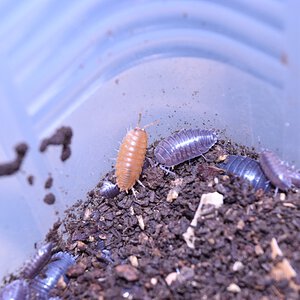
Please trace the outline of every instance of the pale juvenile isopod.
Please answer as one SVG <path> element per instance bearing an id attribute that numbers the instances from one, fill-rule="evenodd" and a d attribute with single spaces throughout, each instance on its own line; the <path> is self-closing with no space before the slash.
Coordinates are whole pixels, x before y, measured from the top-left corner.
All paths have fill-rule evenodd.
<path id="1" fill-rule="evenodd" d="M 38 249 L 37 253 L 33 256 L 33 258 L 28 261 L 25 266 L 22 273 L 23 277 L 27 279 L 33 279 L 49 261 L 51 257 L 52 243 L 47 243 Z"/>
<path id="2" fill-rule="evenodd" d="M 141 114 L 139 114 L 139 118 L 137 126 L 133 129 L 128 132 L 124 138 L 120 147 L 116 163 L 116 172 L 115 170 L 116 181 L 120 191 L 124 191 L 128 192 L 134 185 L 139 178 L 141 174 L 145 158 L 148 142 L 148 136 L 145 130 L 145 128 L 153 124 L 153 123 L 147 125 L 140 129 L 139 125 L 141 120 Z"/>
<path id="3" fill-rule="evenodd" d="M 218 164 L 219 167 L 225 170 L 229 173 L 247 180 L 252 185 L 255 190 L 262 189 L 267 192 L 270 188 L 270 184 L 269 181 L 263 172 L 258 162 L 248 157 L 236 155 L 229 155 L 224 162 Z"/>
<path id="4" fill-rule="evenodd" d="M 181 163 L 202 155 L 208 151 L 217 141 L 217 134 L 213 131 L 209 130 L 193 129 L 189 129 L 187 130 L 183 130 L 170 136 L 159 142 L 154 151 L 155 160 L 159 163 L 166 167 L 171 167 L 177 165 Z"/>
<path id="5" fill-rule="evenodd" d="M 259 160 L 260 164 L 264 172 L 267 177 L 275 187 L 281 190 L 286 191 L 294 185 L 300 188 L 300 176 L 298 172 L 291 167 L 285 162 L 280 159 L 275 153 L 269 150 L 265 150 L 260 153 Z"/>
<path id="6" fill-rule="evenodd" d="M 105 180 L 104 180 L 101 187 L 100 187 L 99 191 L 99 195 L 106 198 L 113 198 L 117 196 L 120 192 L 119 188 L 118 188 L 117 184 L 115 184 L 109 181 Z"/>

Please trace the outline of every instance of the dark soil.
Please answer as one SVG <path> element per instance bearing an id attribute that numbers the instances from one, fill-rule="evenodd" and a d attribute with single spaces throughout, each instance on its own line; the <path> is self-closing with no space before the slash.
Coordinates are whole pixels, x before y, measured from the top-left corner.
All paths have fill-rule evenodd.
<path id="1" fill-rule="evenodd" d="M 50 175 L 45 182 L 44 187 L 46 189 L 50 189 L 52 187 L 53 183 L 53 179 Z"/>
<path id="2" fill-rule="evenodd" d="M 300 193 L 294 190 L 284 193 L 274 194 L 274 189 L 266 194 L 260 190 L 254 191 L 246 181 L 224 173 L 216 168 L 216 164 L 224 154 L 241 154 L 256 159 L 257 155 L 254 151 L 244 147 L 238 147 L 226 141 L 220 141 L 205 156 L 180 165 L 173 170 L 177 176 L 168 175 L 158 167 L 150 164 L 144 171 L 140 179 L 145 187 L 136 184 L 137 195 L 122 193 L 113 199 L 106 199 L 99 196 L 98 187 L 89 192 L 85 201 L 80 201 L 67 211 L 67 215 L 65 219 L 56 223 L 47 236 L 47 241 L 52 241 L 58 249 L 69 252 L 78 256 L 75 266 L 70 268 L 67 274 L 69 281 L 68 285 L 60 285 L 51 293 L 64 299 L 263 299 L 299 299 L 300 269 Z M 224 195 L 224 204 L 218 209 L 208 205 L 203 211 L 194 230 L 195 238 L 194 249 L 189 247 L 183 237 L 193 219 L 202 195 L 216 191 Z M 288 261 L 296 274 L 290 277 L 285 272 L 279 276 L 274 275 L 274 271 L 281 271 L 280 266 L 284 259 Z M 275 238 L 283 254 L 276 257 L 272 257 L 271 240 Z M 105 179 L 114 181 L 113 173 L 108 173 Z M 169 197 L 169 192 L 176 187 L 176 193 Z M 151 148 L 147 157 L 153 157 Z"/>
<path id="3" fill-rule="evenodd" d="M 29 175 L 28 177 L 27 175 L 27 180 L 29 185 L 33 185 L 34 183 L 34 176 L 33 175 Z"/>
<path id="4" fill-rule="evenodd" d="M 13 161 L 5 163 L 0 164 L 0 176 L 3 176 L 12 175 L 17 172 L 20 168 L 23 161 L 28 150 L 28 145 L 25 143 L 19 143 L 15 148 L 16 157 Z"/>
<path id="5" fill-rule="evenodd" d="M 40 145 L 40 151 L 42 152 L 46 151 L 47 147 L 50 145 L 61 145 L 62 147 L 61 157 L 60 157 L 63 162 L 71 156 L 71 150 L 70 146 L 73 134 L 71 127 L 66 126 L 62 126 L 64 127 L 59 128 L 52 136 L 43 140 L 42 141 Z"/>
<path id="6" fill-rule="evenodd" d="M 56 199 L 55 198 L 54 194 L 53 193 L 49 193 L 45 195 L 44 200 L 45 203 L 50 205 L 54 204 Z"/>

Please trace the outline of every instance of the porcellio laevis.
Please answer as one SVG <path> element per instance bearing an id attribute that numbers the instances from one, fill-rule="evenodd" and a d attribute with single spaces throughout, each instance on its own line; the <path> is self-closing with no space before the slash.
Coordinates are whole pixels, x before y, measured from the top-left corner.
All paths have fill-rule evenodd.
<path id="1" fill-rule="evenodd" d="M 259 158 L 260 164 L 264 172 L 267 177 L 275 187 L 281 190 L 285 191 L 290 188 L 294 185 L 300 188 L 300 177 L 299 173 L 282 160 L 273 152 L 269 150 L 265 150 L 260 153 Z"/>
<path id="2" fill-rule="evenodd" d="M 162 165 L 167 167 L 171 167 L 177 165 L 181 163 L 199 156 L 207 152 L 217 141 L 217 134 L 213 131 L 209 130 L 193 129 L 189 129 L 187 130 L 183 130 L 170 136 L 159 142 L 154 151 L 155 160 Z"/>
<path id="3" fill-rule="evenodd" d="M 139 118 L 137 126 L 133 129 L 128 132 L 124 138 L 120 147 L 117 158 L 115 175 L 117 184 L 120 190 L 128 192 L 134 185 L 139 178 L 141 173 L 145 158 L 148 142 L 148 136 L 145 130 L 145 128 L 155 123 L 152 123 L 147 125 L 140 129 L 139 125 L 141 120 L 141 114 L 139 114 Z"/>
<path id="4" fill-rule="evenodd" d="M 33 258 L 28 261 L 25 266 L 22 273 L 23 277 L 27 279 L 33 279 L 49 261 L 51 257 L 52 243 L 47 243 L 38 249 L 37 253 L 33 256 Z"/>
<path id="5" fill-rule="evenodd" d="M 255 190 L 262 189 L 267 192 L 270 188 L 270 184 L 268 179 L 265 175 L 258 162 L 248 157 L 236 155 L 229 155 L 224 162 L 218 164 L 218 168 L 219 167 L 234 175 L 242 178 L 247 180 L 252 185 Z"/>

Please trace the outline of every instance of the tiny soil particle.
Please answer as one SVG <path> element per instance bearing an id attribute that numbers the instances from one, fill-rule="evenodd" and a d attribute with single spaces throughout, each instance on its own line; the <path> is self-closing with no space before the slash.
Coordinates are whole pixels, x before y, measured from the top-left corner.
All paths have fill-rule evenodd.
<path id="1" fill-rule="evenodd" d="M 29 175 L 27 178 L 27 182 L 28 180 L 29 185 L 33 185 L 34 183 L 34 176 L 33 175 Z"/>
<path id="2" fill-rule="evenodd" d="M 62 147 L 61 160 L 64 161 L 70 157 L 71 155 L 71 150 L 70 146 L 73 134 L 71 127 L 64 126 L 60 128 L 52 135 L 52 136 L 43 140 L 42 141 L 40 145 L 40 151 L 43 152 L 46 150 L 49 145 L 61 145 Z"/>
<path id="3" fill-rule="evenodd" d="M 28 145 L 25 143 L 19 143 L 15 148 L 16 157 L 13 161 L 5 163 L 0 164 L 0 176 L 12 175 L 13 174 L 17 172 L 20 168 L 26 154 L 28 150 Z"/>
<path id="4" fill-rule="evenodd" d="M 50 189 L 52 186 L 53 183 L 53 179 L 50 175 L 45 182 L 44 186 L 46 190 L 47 189 Z"/>
<path id="5" fill-rule="evenodd" d="M 51 205 L 55 203 L 55 197 L 53 193 L 49 193 L 45 195 L 44 200 L 45 203 Z"/>

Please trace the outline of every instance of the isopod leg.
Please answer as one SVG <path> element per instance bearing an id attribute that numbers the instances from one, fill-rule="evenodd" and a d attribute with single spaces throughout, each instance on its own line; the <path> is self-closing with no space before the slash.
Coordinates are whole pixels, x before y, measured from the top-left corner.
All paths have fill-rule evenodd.
<path id="1" fill-rule="evenodd" d="M 176 173 L 175 173 L 171 171 L 167 168 L 161 165 L 159 167 L 168 174 L 170 174 L 174 176 L 175 177 L 176 177 Z"/>
<path id="2" fill-rule="evenodd" d="M 136 199 L 137 197 L 136 196 L 138 192 L 139 191 L 137 191 L 133 188 L 131 188 L 133 194 Z"/>
<path id="3" fill-rule="evenodd" d="M 144 184 L 139 180 L 137 180 L 138 183 L 144 188 L 145 188 Z"/>

